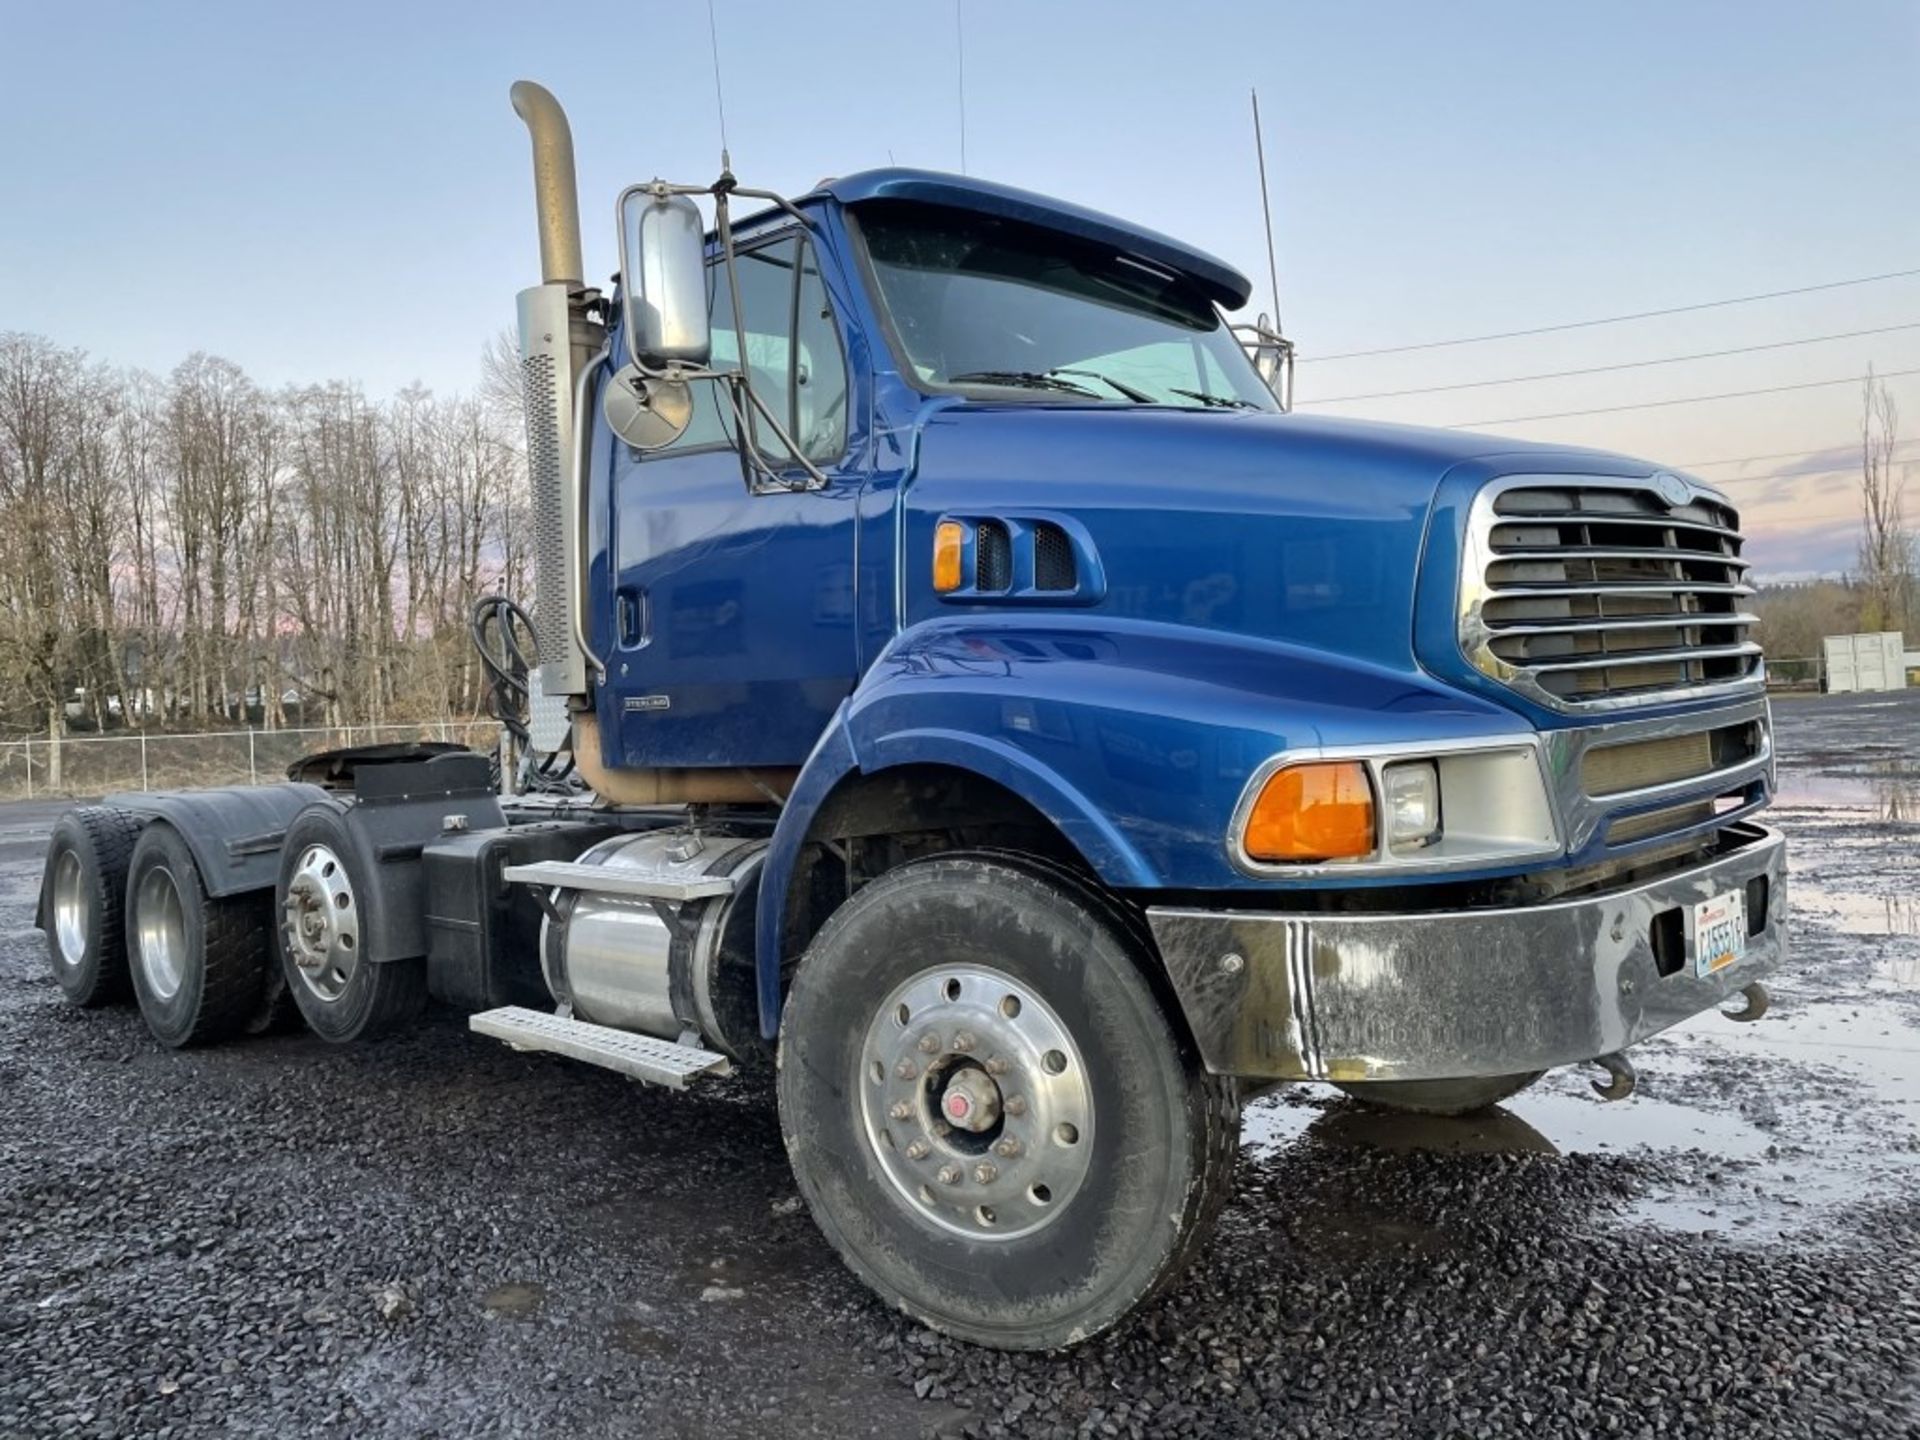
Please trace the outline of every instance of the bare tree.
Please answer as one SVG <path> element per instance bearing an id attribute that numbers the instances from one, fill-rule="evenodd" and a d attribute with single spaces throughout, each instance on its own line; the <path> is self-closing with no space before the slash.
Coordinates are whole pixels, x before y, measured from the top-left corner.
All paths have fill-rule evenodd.
<path id="1" fill-rule="evenodd" d="M 1904 512 L 1905 467 L 1897 472 L 1894 457 L 1898 449 L 1898 408 L 1888 388 L 1870 372 L 1865 383 L 1862 428 L 1862 466 L 1861 493 L 1863 532 L 1860 552 L 1861 578 L 1866 594 L 1860 623 L 1866 630 L 1905 630 L 1912 616 L 1916 555 L 1915 536 L 1907 529 Z"/>
<path id="2" fill-rule="evenodd" d="M 480 683 L 467 638 L 467 615 L 476 594 L 496 589 L 520 594 L 528 580 L 527 486 L 516 368 L 509 343 L 490 345 L 475 394 L 445 400 L 417 387 L 381 403 L 344 381 L 266 394 L 233 362 L 196 353 L 165 377 L 110 370 L 38 336 L 0 334 L 0 727 L 42 729 L 57 746 L 70 724 L 103 728 L 156 722 L 283 724 L 283 693 L 300 695 L 302 718 L 334 725 L 450 719 L 479 712 Z"/>

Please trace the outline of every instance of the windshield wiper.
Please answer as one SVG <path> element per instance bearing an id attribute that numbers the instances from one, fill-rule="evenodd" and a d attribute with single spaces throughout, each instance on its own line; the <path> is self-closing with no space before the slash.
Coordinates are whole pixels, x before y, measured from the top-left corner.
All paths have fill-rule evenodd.
<path id="1" fill-rule="evenodd" d="M 1051 374 L 1029 371 L 982 370 L 950 376 L 950 381 L 957 383 L 980 383 L 1048 390 L 1099 399 L 1096 392 L 1074 382 Z"/>
<path id="2" fill-rule="evenodd" d="M 1262 407 L 1238 397 L 1221 396 L 1202 391 L 1170 387 L 1171 393 L 1188 397 L 1197 401 L 1209 408 L 1228 408 L 1257 410 Z"/>
<path id="3" fill-rule="evenodd" d="M 1048 372 L 1049 376 L 1069 375 L 1082 376 L 1096 380 L 1108 386 L 1131 402 L 1142 404 L 1156 403 L 1152 396 L 1130 385 L 1123 383 L 1097 371 L 1063 366 Z"/>

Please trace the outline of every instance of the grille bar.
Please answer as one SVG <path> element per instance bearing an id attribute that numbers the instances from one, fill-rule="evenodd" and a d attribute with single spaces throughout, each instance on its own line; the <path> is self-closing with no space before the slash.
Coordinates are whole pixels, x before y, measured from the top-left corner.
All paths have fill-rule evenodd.
<path id="1" fill-rule="evenodd" d="M 1666 614 L 1642 618 L 1590 617 L 1570 617 L 1563 621 L 1538 624 L 1502 624 L 1498 633 L 1502 638 L 1568 634 L 1600 629 L 1624 631 L 1713 628 L 1736 625 L 1750 626 L 1758 623 L 1758 616 L 1745 612 L 1722 615 L 1704 615 L 1698 612 L 1689 614 Z"/>
<path id="2" fill-rule="evenodd" d="M 1591 560 L 1652 560 L 1662 563 L 1699 563 L 1716 564 L 1744 570 L 1750 568 L 1747 563 L 1725 553 L 1645 546 L 1632 548 L 1583 546 L 1563 546 L 1554 548 L 1510 550 L 1495 543 L 1495 563 L 1540 561 Z"/>
<path id="3" fill-rule="evenodd" d="M 1673 585 L 1656 586 L 1638 583 L 1564 585 L 1552 582 L 1500 581 L 1497 586 L 1501 592 L 1510 591 L 1530 596 L 1547 595 L 1586 596 L 1674 596 L 1677 591 L 1700 595 L 1749 596 L 1756 593 L 1754 586 L 1738 583 L 1698 583 L 1681 581 Z"/>
<path id="4" fill-rule="evenodd" d="M 1503 513 L 1500 518 L 1502 524 L 1513 524 L 1536 521 L 1557 522 L 1587 522 L 1599 518 L 1604 523 L 1613 517 L 1575 510 L 1553 510 Z M 1668 518 L 1655 522 L 1664 528 L 1693 533 L 1709 533 L 1737 542 L 1744 538 L 1738 530 L 1707 522 Z M 1627 523 L 1633 523 L 1630 517 Z"/>
<path id="5" fill-rule="evenodd" d="M 1569 710 L 1614 707 L 1758 688 L 1762 682 L 1760 646 L 1751 638 L 1756 619 L 1740 602 L 1754 591 L 1736 513 L 1720 496 L 1665 475 L 1639 480 L 1555 476 L 1496 482 L 1481 493 L 1473 507 L 1465 545 L 1460 641 L 1480 670 L 1554 708 Z"/>
<path id="6" fill-rule="evenodd" d="M 1673 661 L 1722 659 L 1761 655 L 1761 647 L 1755 642 L 1745 642 L 1738 645 L 1660 649 L 1623 650 L 1599 659 L 1553 663 L 1536 667 L 1543 670 L 1572 671 L 1620 666 L 1654 664 Z"/>

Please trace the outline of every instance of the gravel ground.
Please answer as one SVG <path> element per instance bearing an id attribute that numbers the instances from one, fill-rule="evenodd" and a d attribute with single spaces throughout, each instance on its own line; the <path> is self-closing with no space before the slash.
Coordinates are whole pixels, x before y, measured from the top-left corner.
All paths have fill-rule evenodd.
<path id="1" fill-rule="evenodd" d="M 472 1037 L 449 1015 L 394 1043 L 339 1050 L 293 1035 L 176 1056 L 155 1046 L 132 1010 L 80 1014 L 61 1003 L 30 915 L 52 806 L 0 806 L 0 1436 L 285 1435 L 1041 1436 L 1920 1435 L 1920 777 L 1920 692 L 1907 696 L 1794 700 L 1779 707 L 1786 823 L 1795 837 L 1796 962 L 1766 1023 L 1735 1028 L 1709 1015 L 1636 1051 L 1643 1084 L 1633 1101 L 1603 1107 L 1567 1072 L 1485 1118 L 1456 1122 L 1381 1120 L 1316 1087 L 1294 1087 L 1253 1107 L 1238 1189 L 1215 1242 L 1179 1290 L 1116 1333 L 1060 1357 L 1004 1356 L 950 1343 L 883 1310 L 834 1260 L 797 1204 L 765 1091 L 742 1085 L 676 1096 Z"/>

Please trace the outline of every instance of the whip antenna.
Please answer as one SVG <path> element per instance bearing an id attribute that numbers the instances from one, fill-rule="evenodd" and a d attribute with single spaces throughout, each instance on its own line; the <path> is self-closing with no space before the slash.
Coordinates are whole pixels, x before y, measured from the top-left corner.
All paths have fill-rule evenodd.
<path id="1" fill-rule="evenodd" d="M 724 104 L 724 96 L 715 17 L 714 0 L 707 0 L 707 14 L 709 23 L 710 51 L 712 60 L 716 98 L 716 104 L 722 149 L 722 171 L 731 170 Z"/>
<path id="2" fill-rule="evenodd" d="M 1274 236 L 1258 96 L 1256 89 L 1251 91 L 1253 125 L 1256 144 L 1256 151 L 1273 313 L 1273 327 L 1276 332 L 1285 333 L 1281 321 Z"/>
<path id="3" fill-rule="evenodd" d="M 960 165 L 962 174 L 968 173 L 966 145 L 966 123 L 964 57 L 964 33 L 961 0 L 955 0 L 954 12 L 955 16 L 957 79 L 959 131 Z"/>

